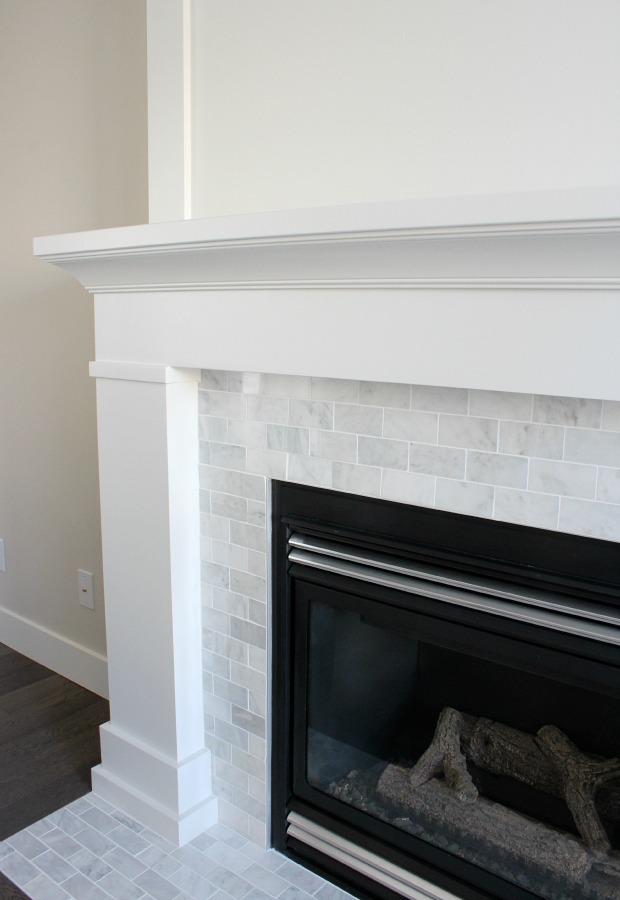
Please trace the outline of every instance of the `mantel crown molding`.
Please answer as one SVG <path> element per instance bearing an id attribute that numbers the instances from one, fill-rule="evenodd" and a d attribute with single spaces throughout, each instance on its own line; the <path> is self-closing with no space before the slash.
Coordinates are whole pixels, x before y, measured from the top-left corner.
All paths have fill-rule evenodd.
<path id="1" fill-rule="evenodd" d="M 178 291 L 370 288 L 375 289 L 558 289 L 607 290 L 620 288 L 620 188 L 449 198 L 297 210 L 137 226 L 35 239 L 35 255 L 63 268 L 94 293 L 132 293 L 138 291 Z"/>

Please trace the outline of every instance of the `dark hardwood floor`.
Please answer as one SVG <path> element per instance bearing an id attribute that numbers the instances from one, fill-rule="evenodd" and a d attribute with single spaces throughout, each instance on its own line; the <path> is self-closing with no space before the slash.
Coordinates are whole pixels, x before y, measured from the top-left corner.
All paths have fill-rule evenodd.
<path id="1" fill-rule="evenodd" d="M 109 707 L 107 701 L 6 647 L 0 643 L 0 839 L 1 841 L 90 791 L 90 769 L 101 761 L 98 726 L 109 719 Z M 10 900 L 26 896 L 0 874 L 0 900 Z"/>

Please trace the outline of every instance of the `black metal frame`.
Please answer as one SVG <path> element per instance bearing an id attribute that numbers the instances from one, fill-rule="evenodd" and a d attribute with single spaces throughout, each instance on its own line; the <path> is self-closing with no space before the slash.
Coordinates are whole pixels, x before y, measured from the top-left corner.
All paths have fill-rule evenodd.
<path id="1" fill-rule="evenodd" d="M 617 544 L 350 495 L 278 482 L 273 484 L 272 513 L 273 579 L 272 740 L 272 843 L 277 849 L 330 877 L 360 896 L 393 900 L 396 895 L 286 835 L 286 811 L 296 811 L 411 871 L 466 900 L 501 897 L 505 900 L 531 900 L 533 894 L 427 844 L 412 862 L 412 838 L 387 825 L 377 827 L 373 836 L 355 826 L 360 813 L 329 798 L 316 802 L 312 789 L 295 790 L 295 767 L 293 763 L 294 729 L 303 729 L 305 688 L 300 680 L 299 655 L 303 655 L 303 639 L 295 647 L 294 583 L 317 584 L 328 590 L 346 590 L 346 578 L 289 563 L 286 556 L 287 540 L 292 530 L 309 535 L 336 538 L 339 542 L 397 553 L 408 558 L 525 585 L 536 585 L 555 592 L 620 607 L 620 548 Z M 547 651 L 564 657 L 565 678 L 579 684 L 600 680 L 603 669 L 611 690 L 620 696 L 620 656 L 618 648 L 600 644 L 593 659 L 591 641 L 555 632 L 547 640 L 542 630 L 509 620 L 494 623 L 493 634 L 515 644 L 535 662 L 539 646 L 547 644 Z M 438 604 L 418 597 L 415 604 L 420 615 L 451 623 L 452 631 L 473 626 L 488 630 L 488 615 L 455 608 L 437 608 Z M 358 583 L 354 591 L 372 599 L 385 599 L 387 589 Z M 392 590 L 389 601 L 394 608 L 400 603 Z M 579 675 L 571 663 L 571 657 L 579 659 Z"/>

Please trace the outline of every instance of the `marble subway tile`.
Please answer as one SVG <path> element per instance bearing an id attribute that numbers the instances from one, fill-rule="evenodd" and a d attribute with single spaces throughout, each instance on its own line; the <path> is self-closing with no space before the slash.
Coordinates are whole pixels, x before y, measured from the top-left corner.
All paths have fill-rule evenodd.
<path id="1" fill-rule="evenodd" d="M 253 372 L 232 372 L 228 372 L 227 385 L 228 390 L 236 393 L 251 394 L 264 393 L 264 386 L 265 376 L 259 373 Z"/>
<path id="2" fill-rule="evenodd" d="M 249 621 L 266 627 L 267 623 L 267 603 L 248 598 L 248 603 L 249 604 L 248 617 Z"/>
<path id="3" fill-rule="evenodd" d="M 287 455 L 283 452 L 271 450 L 247 449 L 247 470 L 273 479 L 285 480 L 286 476 L 287 462 Z"/>
<path id="4" fill-rule="evenodd" d="M 225 370 L 201 370 L 200 390 L 223 391 L 228 390 L 228 379 L 229 373 Z"/>
<path id="5" fill-rule="evenodd" d="M 254 646 L 250 645 L 248 647 L 248 665 L 258 671 L 265 673 L 267 672 L 268 659 L 266 651 Z"/>
<path id="6" fill-rule="evenodd" d="M 299 426 L 318 429 L 329 430 L 333 429 L 334 425 L 334 404 L 327 401 L 292 399 L 289 402 L 289 424 L 292 426 Z"/>
<path id="7" fill-rule="evenodd" d="M 247 792 L 248 788 L 248 783 L 249 777 L 247 773 L 240 769 L 219 759 L 215 759 L 215 774 L 232 785 Z"/>
<path id="8" fill-rule="evenodd" d="M 246 419 L 246 399 L 243 394 L 226 392 L 209 391 L 199 393 L 199 413 L 208 416 L 232 419 Z"/>
<path id="9" fill-rule="evenodd" d="M 596 499 L 601 502 L 620 504 L 620 469 L 600 468 L 598 471 L 598 478 Z"/>
<path id="10" fill-rule="evenodd" d="M 266 553 L 249 549 L 248 554 L 248 564 L 247 571 L 252 574 L 262 577 L 267 577 L 267 558 Z"/>
<path id="11" fill-rule="evenodd" d="M 589 498 L 594 499 L 596 490 L 597 476 L 597 467 L 551 460 L 533 459 L 530 463 L 530 469 L 528 486 L 531 491 L 581 498 Z"/>
<path id="12" fill-rule="evenodd" d="M 226 442 L 229 440 L 228 433 L 228 419 L 202 415 L 198 417 L 199 429 L 199 440 L 204 441 L 213 441 Z"/>
<path id="13" fill-rule="evenodd" d="M 488 485 L 437 478 L 436 482 L 435 507 L 455 512 L 476 516 L 491 518 L 493 512 L 494 488 Z"/>
<path id="14" fill-rule="evenodd" d="M 550 459 L 562 459 L 564 443 L 564 428 L 555 425 L 529 424 L 516 422 L 502 421 L 500 425 L 499 444 L 499 451 L 506 454 L 545 458 Z"/>
<path id="15" fill-rule="evenodd" d="M 266 506 L 265 502 L 252 500 L 248 500 L 248 523 L 253 525 L 265 527 L 266 519 Z"/>
<path id="16" fill-rule="evenodd" d="M 250 500 L 256 500 L 264 502 L 266 497 L 266 482 L 263 476 L 242 472 L 228 470 L 210 466 L 199 466 L 200 485 L 204 489 L 208 489 L 218 493 L 230 494 Z"/>
<path id="17" fill-rule="evenodd" d="M 556 529 L 558 522 L 559 498 L 551 495 L 541 494 L 504 488 L 497 488 L 496 493 L 494 518 L 504 521 L 550 529 Z"/>
<path id="18" fill-rule="evenodd" d="M 201 580 L 207 583 L 226 588 L 229 586 L 230 573 L 228 567 L 203 560 L 201 564 Z"/>
<path id="19" fill-rule="evenodd" d="M 313 457 L 290 454 L 288 461 L 287 480 L 309 485 L 313 486 L 332 487 L 332 464 L 330 460 L 325 460 L 317 457 Z"/>
<path id="20" fill-rule="evenodd" d="M 601 423 L 602 402 L 598 400 L 592 400 L 550 396 L 543 396 L 535 395 L 533 405 L 533 421 L 566 426 L 575 426 L 587 428 L 599 428 Z"/>
<path id="21" fill-rule="evenodd" d="M 609 504 L 569 498 L 562 498 L 561 503 L 559 524 L 560 530 L 605 540 L 620 541 L 620 505 Z"/>
<path id="22" fill-rule="evenodd" d="M 248 644 L 264 649 L 266 646 L 266 628 L 251 622 L 231 617 L 230 628 L 231 637 Z"/>
<path id="23" fill-rule="evenodd" d="M 464 414 L 468 413 L 468 391 L 465 389 L 415 385 L 411 389 L 411 408 L 413 409 L 447 413 Z"/>
<path id="24" fill-rule="evenodd" d="M 215 725 L 215 736 L 228 743 L 233 747 L 237 747 L 243 750 L 247 751 L 248 747 L 248 731 L 235 725 L 216 718 Z"/>
<path id="25" fill-rule="evenodd" d="M 266 551 L 266 532 L 264 528 L 237 521 L 232 521 L 230 525 L 230 539 L 233 544 L 237 544 L 252 550 Z"/>
<path id="26" fill-rule="evenodd" d="M 224 656 L 231 661 L 236 661 L 247 665 L 248 659 L 248 647 L 246 643 L 216 632 L 213 632 L 213 652 L 220 656 Z"/>
<path id="27" fill-rule="evenodd" d="M 228 701 L 211 693 L 206 693 L 204 697 L 204 710 L 205 714 L 213 716 L 216 720 L 225 721 L 230 721 L 232 704 Z"/>
<path id="28" fill-rule="evenodd" d="M 216 588 L 213 592 L 213 607 L 229 614 L 242 618 L 247 618 L 248 610 L 248 598 L 240 594 L 226 590 Z"/>
<path id="29" fill-rule="evenodd" d="M 566 439 L 564 457 L 567 461 L 580 462 L 609 467 L 620 467 L 620 433 L 572 428 L 567 428 L 566 433 Z"/>
<path id="30" fill-rule="evenodd" d="M 603 401 L 602 416 L 602 428 L 606 430 L 620 432 L 620 401 Z"/>
<path id="31" fill-rule="evenodd" d="M 466 454 L 465 449 L 438 446 L 434 445 L 411 443 L 409 450 L 409 471 L 429 475 L 463 480 L 465 476 Z"/>
<path id="32" fill-rule="evenodd" d="M 411 389 L 409 385 L 394 383 L 360 381 L 359 386 L 359 403 L 364 405 L 404 409 L 410 409 L 410 403 Z"/>
<path id="33" fill-rule="evenodd" d="M 249 420 L 277 424 L 288 424 L 288 410 L 289 404 L 288 400 L 284 398 L 247 395 L 247 419 Z"/>
<path id="34" fill-rule="evenodd" d="M 480 390 L 469 390 L 469 415 L 520 421 L 531 421 L 533 400 L 532 395 L 526 394 Z"/>
<path id="35" fill-rule="evenodd" d="M 311 398 L 317 400 L 323 400 L 347 403 L 359 403 L 360 386 L 358 381 L 352 380 L 312 377 L 311 382 Z"/>
<path id="36" fill-rule="evenodd" d="M 227 434 L 227 438 L 228 442 L 250 448 L 264 449 L 267 444 L 267 430 L 269 426 L 265 422 L 249 421 L 237 421 L 231 420 L 228 425 Z"/>
<path id="37" fill-rule="evenodd" d="M 477 482 L 508 487 L 525 489 L 527 485 L 528 473 L 528 460 L 522 457 L 505 455 L 494 453 L 486 453 L 470 450 L 467 454 L 466 476 L 467 480 Z"/>
<path id="38" fill-rule="evenodd" d="M 213 652 L 212 650 L 203 649 L 202 658 L 203 668 L 210 673 L 220 675 L 225 678 L 230 677 L 231 660 L 229 658 Z"/>
<path id="39" fill-rule="evenodd" d="M 266 678 L 265 674 L 250 667 L 234 661 L 230 663 L 230 680 L 251 690 L 266 693 Z"/>
<path id="40" fill-rule="evenodd" d="M 401 441 L 363 436 L 358 437 L 358 462 L 363 465 L 374 466 L 404 470 L 408 469 L 408 443 Z"/>
<path id="41" fill-rule="evenodd" d="M 403 410 L 386 409 L 384 414 L 383 437 L 410 441 L 420 443 L 436 443 L 438 428 L 438 415 L 431 413 Z"/>
<path id="42" fill-rule="evenodd" d="M 233 537 L 233 531 L 231 526 L 231 536 L 230 541 L 223 542 L 217 541 L 212 541 L 211 558 L 214 563 L 243 570 L 247 570 L 248 552 L 246 548 L 242 546 L 236 546 L 241 543 Z M 231 524 L 243 526 L 245 523 L 230 522 Z"/>
<path id="43" fill-rule="evenodd" d="M 310 430 L 310 436 L 309 449 L 310 455 L 333 461 L 350 462 L 355 462 L 357 458 L 357 435 L 330 431 Z"/>
<path id="44" fill-rule="evenodd" d="M 380 496 L 381 482 L 381 469 L 373 467 L 339 462 L 333 462 L 333 489 L 346 492 L 359 493 L 375 497 Z"/>
<path id="45" fill-rule="evenodd" d="M 240 750 L 237 748 L 233 748 L 232 757 L 232 761 L 235 766 L 253 777 L 264 782 L 266 774 L 264 761 L 260 760 L 250 754 Z"/>
<path id="46" fill-rule="evenodd" d="M 203 608 L 202 613 L 202 622 L 203 628 L 209 628 L 213 631 L 217 631 L 221 634 L 230 634 L 230 616 L 226 613 L 216 609 Z"/>
<path id="47" fill-rule="evenodd" d="M 220 677 L 214 677 L 213 682 L 213 691 L 214 695 L 235 705 L 244 708 L 248 708 L 248 690 Z"/>
<path id="48" fill-rule="evenodd" d="M 233 503 L 217 500 L 220 505 L 218 512 L 214 514 L 200 513 L 201 534 L 206 537 L 221 541 L 227 541 L 229 537 L 229 517 L 224 510 L 233 510 Z M 237 501 L 234 506 L 244 510 L 244 512 L 247 508 L 247 502 L 239 498 L 229 498 Z M 222 498 L 227 495 L 219 495 L 215 494 L 214 498 Z M 242 518 L 245 519 L 245 513 Z M 229 516 L 235 518 L 238 516 Z"/>
<path id="49" fill-rule="evenodd" d="M 309 453 L 309 428 L 281 425 L 266 425 L 266 448 L 270 450 L 281 451 L 288 453 L 305 454 Z"/>
<path id="50" fill-rule="evenodd" d="M 311 378 L 308 376 L 290 375 L 274 374 L 267 374 L 265 377 L 265 393 L 271 396 L 290 398 L 310 398 L 311 394 Z"/>
<path id="51" fill-rule="evenodd" d="M 381 498 L 388 500 L 425 506 L 432 506 L 434 501 L 435 485 L 435 479 L 431 476 L 385 469 L 382 473 L 381 488 Z"/>
<path id="52" fill-rule="evenodd" d="M 493 419 L 474 417 L 446 415 L 439 415 L 438 443 L 445 446 L 458 447 L 475 450 L 493 452 L 497 449 L 498 427 L 498 421 Z"/>
<path id="53" fill-rule="evenodd" d="M 252 733 L 259 737 L 264 738 L 265 736 L 266 727 L 264 718 L 253 713 L 248 710 L 233 705 L 231 708 L 232 720 L 232 724 L 244 730 Z"/>
<path id="54" fill-rule="evenodd" d="M 264 601 L 266 600 L 266 586 L 265 579 L 256 576 L 246 572 L 242 572 L 232 569 L 230 571 L 230 586 L 232 590 L 245 595 L 253 599 Z"/>
<path id="55" fill-rule="evenodd" d="M 335 408 L 335 430 L 363 435 L 381 436 L 383 428 L 383 409 L 379 407 L 373 407 L 336 403 Z"/>

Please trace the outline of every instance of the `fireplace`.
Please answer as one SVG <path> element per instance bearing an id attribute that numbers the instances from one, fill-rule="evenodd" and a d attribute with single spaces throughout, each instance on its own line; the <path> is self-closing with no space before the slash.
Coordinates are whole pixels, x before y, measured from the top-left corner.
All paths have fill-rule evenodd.
<path id="1" fill-rule="evenodd" d="M 546 898 L 620 897 L 620 743 L 620 581 L 615 544 L 288 484 L 274 483 L 273 838 L 275 846 L 360 892 L 373 896 L 443 897 Z"/>
<path id="2" fill-rule="evenodd" d="M 37 254 L 71 273 L 95 295 L 97 397 L 107 640 L 112 722 L 102 730 L 102 766 L 93 774 L 96 792 L 169 839 L 183 844 L 218 817 L 263 846 L 269 839 L 267 640 L 270 599 L 265 518 L 269 479 L 303 482 L 349 492 L 619 541 L 620 367 L 616 338 L 620 196 L 612 189 L 431 200 L 165 223 L 38 239 Z M 202 432 L 199 457 L 196 411 Z"/>

